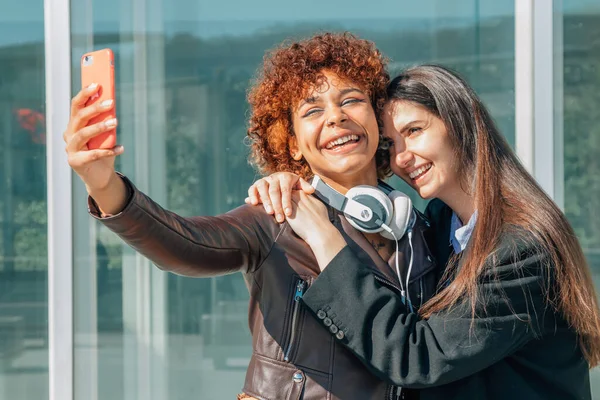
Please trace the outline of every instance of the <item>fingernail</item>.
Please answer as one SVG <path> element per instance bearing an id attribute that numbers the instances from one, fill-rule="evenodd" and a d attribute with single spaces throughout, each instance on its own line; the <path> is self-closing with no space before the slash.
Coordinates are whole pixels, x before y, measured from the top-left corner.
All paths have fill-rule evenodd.
<path id="1" fill-rule="evenodd" d="M 283 219 L 283 215 L 278 213 L 276 216 L 276 220 L 279 222 L 283 222 L 284 218 Z"/>
<path id="2" fill-rule="evenodd" d="M 118 153 L 122 153 L 124 150 L 124 146 L 120 145 L 117 145 L 115 148 L 115 152 Z"/>
<path id="3" fill-rule="evenodd" d="M 292 212 L 291 207 L 290 209 L 289 207 L 284 210 L 284 211 L 287 216 L 290 216 L 291 214 L 291 210 Z"/>
<path id="4" fill-rule="evenodd" d="M 112 127 L 116 126 L 117 121 L 116 118 L 113 118 L 105 121 L 105 126 L 108 127 Z"/>
<path id="5" fill-rule="evenodd" d="M 103 107 L 107 107 L 112 105 L 113 104 L 113 100 L 111 99 L 107 100 L 106 100 L 101 103 L 102 108 Z"/>
<path id="6" fill-rule="evenodd" d="M 93 83 L 91 84 L 86 88 L 90 90 L 91 90 L 96 88 L 98 85 L 97 83 Z"/>
<path id="7" fill-rule="evenodd" d="M 272 207 L 270 205 L 266 205 L 265 208 L 268 213 L 271 213 L 272 211 Z"/>

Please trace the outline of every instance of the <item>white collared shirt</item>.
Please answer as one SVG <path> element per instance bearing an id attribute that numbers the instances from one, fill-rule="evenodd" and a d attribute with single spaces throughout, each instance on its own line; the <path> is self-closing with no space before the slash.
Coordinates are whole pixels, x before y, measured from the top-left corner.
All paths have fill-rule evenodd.
<path id="1" fill-rule="evenodd" d="M 468 243 L 476 223 L 477 219 L 477 211 L 475 211 L 469 220 L 467 224 L 463 226 L 457 214 L 453 212 L 451 221 L 450 238 L 450 242 L 453 247 L 455 253 L 458 254 L 462 252 L 466 247 Z"/>

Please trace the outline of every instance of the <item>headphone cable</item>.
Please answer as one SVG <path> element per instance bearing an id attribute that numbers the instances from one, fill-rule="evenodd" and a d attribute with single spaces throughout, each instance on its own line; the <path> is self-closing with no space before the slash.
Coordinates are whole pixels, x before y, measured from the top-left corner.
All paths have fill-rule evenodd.
<path id="1" fill-rule="evenodd" d="M 409 282 L 412 270 L 413 264 L 413 257 L 414 253 L 412 239 L 412 227 L 408 229 L 408 235 L 410 251 L 409 265 L 406 278 L 407 296 L 411 312 L 414 312 L 410 298 L 410 294 L 408 292 Z"/>
<path id="2" fill-rule="evenodd" d="M 411 313 L 414 313 L 414 311 L 408 290 L 408 284 L 412 268 L 413 260 L 412 230 L 412 227 L 408 229 L 410 251 L 411 251 L 408 271 L 406 281 L 406 290 L 405 290 L 402 277 L 400 272 L 399 265 L 399 246 L 398 239 L 393 231 L 390 227 L 383 223 L 381 223 L 381 227 L 389 233 L 391 234 L 394 239 L 396 246 L 395 262 L 396 272 L 399 280 L 403 304 L 408 304 Z"/>

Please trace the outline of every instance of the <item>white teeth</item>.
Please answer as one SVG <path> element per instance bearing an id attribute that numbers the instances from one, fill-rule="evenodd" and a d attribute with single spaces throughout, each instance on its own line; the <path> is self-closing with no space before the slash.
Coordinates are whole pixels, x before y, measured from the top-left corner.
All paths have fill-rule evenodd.
<path id="1" fill-rule="evenodd" d="M 425 165 L 414 171 L 409 174 L 410 179 L 415 179 L 415 178 L 429 170 L 432 166 L 431 162 L 430 164 Z"/>
<path id="2" fill-rule="evenodd" d="M 333 141 L 328 143 L 326 146 L 327 149 L 330 149 L 336 146 L 344 144 L 350 141 L 356 141 L 359 139 L 358 135 L 354 134 L 350 134 L 350 135 L 342 137 L 339 138 Z"/>

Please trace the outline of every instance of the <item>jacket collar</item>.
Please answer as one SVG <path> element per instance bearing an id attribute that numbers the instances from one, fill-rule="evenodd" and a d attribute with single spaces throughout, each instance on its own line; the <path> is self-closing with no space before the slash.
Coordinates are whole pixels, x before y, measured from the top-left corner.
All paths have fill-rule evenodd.
<path id="1" fill-rule="evenodd" d="M 395 264 L 396 250 L 388 261 L 383 260 L 379 254 L 368 241 L 363 234 L 351 226 L 344 215 L 332 209 L 334 213 L 334 218 L 333 223 L 343 235 L 350 248 L 359 259 L 361 263 L 373 266 L 377 270 L 383 274 L 387 278 L 398 285 L 398 279 L 395 273 L 390 266 Z"/>

